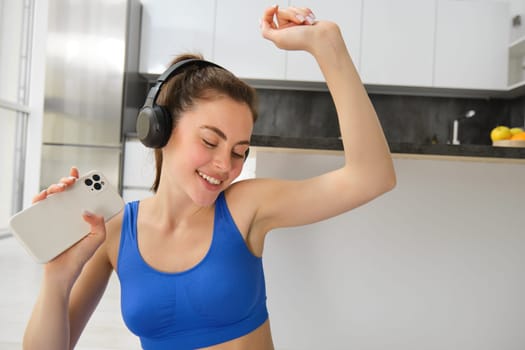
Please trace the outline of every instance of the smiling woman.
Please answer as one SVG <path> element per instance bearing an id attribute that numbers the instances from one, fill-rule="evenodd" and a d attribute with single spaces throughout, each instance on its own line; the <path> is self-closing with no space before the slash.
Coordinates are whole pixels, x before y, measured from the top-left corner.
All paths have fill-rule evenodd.
<path id="1" fill-rule="evenodd" d="M 280 49 L 307 51 L 319 63 L 336 106 L 345 151 L 343 167 L 314 177 L 295 181 L 257 178 L 234 182 L 241 172 L 257 115 L 254 89 L 228 71 L 198 56 L 188 54 L 179 56 L 151 89 L 137 119 L 138 136 L 145 146 L 155 148 L 157 173 L 151 197 L 127 203 L 123 211 L 114 217 L 105 225 L 102 218 L 95 215 L 83 215 L 91 229 L 91 234 L 45 266 L 42 290 L 25 333 L 25 348 L 64 349 L 74 347 L 103 293 L 112 271 L 116 272 L 120 282 L 122 314 L 128 328 L 139 337 L 145 350 L 175 349 L 272 350 L 274 346 L 271 334 L 262 259 L 265 238 L 269 232 L 277 228 L 306 225 L 328 219 L 358 207 L 392 189 L 396 181 L 390 153 L 380 124 L 347 50 L 338 24 L 327 21 L 317 21 L 311 9 L 295 7 L 283 9 L 273 6 L 263 12 L 260 22 L 261 34 Z M 78 170 L 72 167 L 71 174 L 35 197 L 36 202 L 65 190 L 78 179 Z M 37 322 L 45 316 L 45 326 Z"/>

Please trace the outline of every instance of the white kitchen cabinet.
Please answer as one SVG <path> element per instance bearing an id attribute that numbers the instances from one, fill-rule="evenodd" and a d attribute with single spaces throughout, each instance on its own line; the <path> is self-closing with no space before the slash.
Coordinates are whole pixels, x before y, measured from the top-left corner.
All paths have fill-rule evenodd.
<path id="1" fill-rule="evenodd" d="M 137 200 L 151 196 L 153 194 L 150 190 L 155 178 L 155 158 L 153 149 L 147 148 L 141 144 L 140 140 L 133 138 L 125 140 L 123 171 L 123 179 L 122 183 L 123 187 L 123 196 L 125 201 Z"/>
<path id="2" fill-rule="evenodd" d="M 363 16 L 361 54 L 361 76 L 364 83 L 369 84 L 411 86 L 432 86 L 433 72 L 435 17 L 436 13 L 435 0 L 363 0 Z"/>
<path id="3" fill-rule="evenodd" d="M 202 54 L 207 59 L 212 59 L 216 0 L 208 0 L 181 1 L 163 0 L 143 0 L 142 31 L 140 54 L 140 64 L 139 69 L 141 73 L 159 74 L 163 72 L 172 60 L 179 54 L 188 52 Z"/>
<path id="4" fill-rule="evenodd" d="M 509 65 L 508 84 L 511 89 L 516 87 L 525 85 L 525 36 L 524 36 L 512 42 L 509 46 Z"/>
<path id="5" fill-rule="evenodd" d="M 236 75 L 243 78 L 260 79 L 284 79 L 285 73 L 285 51 L 279 49 L 272 43 L 262 37 L 259 25 L 259 20 L 262 16 L 264 9 L 275 4 L 274 0 L 245 1 L 241 0 L 220 0 L 217 4 L 215 37 L 214 44 L 214 58 L 217 63 L 232 71 Z M 279 6 L 288 6 L 279 2 Z"/>
<path id="6" fill-rule="evenodd" d="M 326 0 L 322 2 L 313 0 L 298 1 L 294 0 L 290 5 L 301 7 L 309 7 L 313 12 L 317 19 L 322 20 L 329 20 L 337 23 L 341 30 L 347 46 L 355 65 L 359 70 L 359 61 L 361 41 L 360 35 L 361 31 L 361 18 L 362 0 L 348 0 L 344 1 L 338 0 Z M 314 58 L 309 53 L 297 51 L 290 51 L 286 53 L 287 57 L 286 64 L 286 79 L 300 81 L 324 81 L 324 78 Z"/>
<path id="7" fill-rule="evenodd" d="M 507 89 L 508 47 L 509 34 L 510 28 L 508 3 L 489 1 L 466 1 L 438 0 L 436 35 L 436 55 L 435 60 L 434 83 L 436 87 L 477 89 L 502 90 Z"/>

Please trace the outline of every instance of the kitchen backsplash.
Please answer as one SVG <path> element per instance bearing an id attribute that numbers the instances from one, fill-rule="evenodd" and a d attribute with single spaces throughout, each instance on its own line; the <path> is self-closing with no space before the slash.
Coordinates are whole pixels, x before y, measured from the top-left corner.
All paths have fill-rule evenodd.
<path id="1" fill-rule="evenodd" d="M 319 92 L 288 90 L 276 90 L 258 89 L 259 109 L 259 116 L 254 129 L 255 134 L 275 136 L 304 137 L 337 137 L 339 134 L 338 123 L 335 108 L 330 95 L 325 92 Z"/>
<path id="2" fill-rule="evenodd" d="M 511 126 L 525 126 L 525 96 L 523 96 L 510 101 L 509 102 L 509 113 L 511 120 L 510 122 Z"/>
<path id="3" fill-rule="evenodd" d="M 473 110 L 477 113 L 471 118 L 459 120 L 459 138 L 462 144 L 490 144 L 489 131 L 497 125 L 524 126 L 525 122 L 525 97 L 513 99 L 485 99 L 417 96 L 370 94 L 370 98 L 376 110 L 389 142 L 426 144 L 431 143 L 448 143 L 451 139 L 453 121 L 464 116 L 467 111 Z M 277 136 L 300 137 L 339 137 L 339 132 L 335 108 L 328 92 L 318 91 L 305 91 L 258 89 L 260 115 L 254 129 L 254 134 Z"/>

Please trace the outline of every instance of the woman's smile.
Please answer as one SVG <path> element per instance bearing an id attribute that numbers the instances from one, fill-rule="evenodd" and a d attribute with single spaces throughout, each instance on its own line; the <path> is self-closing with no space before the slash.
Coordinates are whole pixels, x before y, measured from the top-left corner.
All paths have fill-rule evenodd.
<path id="1" fill-rule="evenodd" d="M 207 181 L 209 184 L 216 185 L 220 185 L 223 181 L 221 180 L 206 174 L 198 170 L 197 171 L 198 175 L 203 179 Z"/>

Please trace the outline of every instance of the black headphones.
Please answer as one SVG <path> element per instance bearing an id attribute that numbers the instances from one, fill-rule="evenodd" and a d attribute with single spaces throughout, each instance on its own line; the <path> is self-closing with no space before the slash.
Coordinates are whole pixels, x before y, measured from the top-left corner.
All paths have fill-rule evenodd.
<path id="1" fill-rule="evenodd" d="M 139 139 L 146 147 L 155 148 L 162 148 L 168 142 L 172 129 L 172 117 L 170 111 L 164 107 L 156 104 L 156 100 L 163 84 L 187 66 L 194 65 L 201 67 L 211 66 L 224 69 L 218 65 L 208 61 L 197 59 L 187 59 L 176 63 L 168 68 L 164 73 L 160 75 L 155 84 L 149 91 L 145 102 L 138 115 L 136 123 L 136 128 Z"/>

